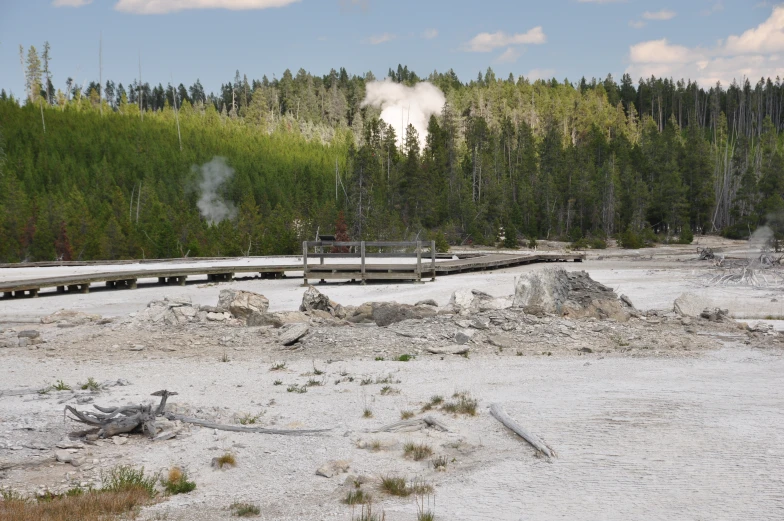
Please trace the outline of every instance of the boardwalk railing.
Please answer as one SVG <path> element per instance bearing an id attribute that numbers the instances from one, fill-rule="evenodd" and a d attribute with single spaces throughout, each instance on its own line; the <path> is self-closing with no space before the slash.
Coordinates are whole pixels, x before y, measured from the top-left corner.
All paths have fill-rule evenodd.
<path id="1" fill-rule="evenodd" d="M 436 280 L 436 254 L 435 241 L 414 241 L 392 242 L 364 241 L 336 242 L 330 241 L 304 241 L 303 246 L 303 261 L 304 285 L 308 285 L 308 278 L 319 279 L 323 282 L 327 279 L 360 280 L 363 284 L 368 280 L 410 280 L 421 281 L 423 277 Z M 365 261 L 370 258 L 416 258 L 416 264 L 370 264 Z M 325 264 L 323 260 L 331 258 L 360 258 L 360 264 Z M 309 264 L 309 258 L 319 258 L 319 264 Z M 423 265 L 423 252 L 427 255 L 426 261 Z M 399 250 L 385 252 L 382 250 Z M 349 251 L 333 251 L 337 249 Z"/>

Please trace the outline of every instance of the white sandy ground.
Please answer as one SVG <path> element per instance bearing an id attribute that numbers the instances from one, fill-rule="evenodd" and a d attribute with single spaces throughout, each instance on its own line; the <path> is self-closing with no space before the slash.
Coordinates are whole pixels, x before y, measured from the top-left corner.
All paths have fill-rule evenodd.
<path id="1" fill-rule="evenodd" d="M 29 456 L 32 467 L 0 472 L 0 486 L 23 490 L 91 481 L 99 469 L 122 463 L 144 466 L 153 473 L 177 464 L 186 468 L 198 485 L 192 494 L 173 497 L 142 511 L 142 520 L 203 521 L 232 519 L 228 506 L 237 500 L 259 504 L 264 520 L 351 520 L 351 509 L 339 502 L 348 490 L 345 474 L 328 479 L 314 475 L 316 469 L 331 460 L 349 460 L 351 474 L 375 477 L 392 474 L 434 483 L 436 520 L 729 521 L 784 520 L 784 354 L 779 343 L 760 336 L 754 349 L 742 344 L 746 334 L 712 333 L 710 322 L 698 322 L 697 338 L 713 341 L 713 350 L 676 354 L 570 354 L 558 350 L 553 356 L 521 356 L 482 348 L 467 358 L 423 355 L 411 362 L 373 361 L 373 345 L 352 351 L 337 344 L 326 354 L 315 349 L 291 353 L 263 344 L 202 343 L 170 344 L 176 351 L 159 350 L 171 342 L 171 334 L 139 354 L 115 349 L 111 329 L 59 329 L 56 343 L 89 344 L 85 350 L 12 348 L 0 350 L 0 390 L 44 386 L 60 378 L 72 384 L 94 377 L 97 381 L 128 379 L 132 385 L 104 390 L 94 401 L 102 405 L 137 403 L 163 387 L 181 393 L 169 402 L 202 417 L 260 414 L 262 426 L 281 428 L 334 428 L 320 437 L 290 437 L 221 432 L 194 427 L 180 438 L 154 444 L 138 436 L 122 447 L 109 442 L 85 449 L 96 462 L 79 469 L 52 461 L 52 451 L 20 449 L 21 441 L 34 439 L 49 447 L 77 425 L 64 422 L 57 395 L 0 396 L 0 464 Z M 703 287 L 706 264 L 694 261 L 693 248 L 669 248 L 632 254 L 609 251 L 582 264 L 559 264 L 570 269 L 586 269 L 592 277 L 629 296 L 640 309 L 671 308 L 673 300 L 684 291 L 698 292 L 739 316 L 784 315 L 782 291 L 777 288 Z M 135 291 L 95 291 L 89 294 L 0 301 L 0 328 L 35 328 L 12 321 L 31 320 L 65 307 L 110 316 L 126 315 L 165 295 L 190 295 L 196 303 L 215 304 L 220 289 L 234 287 L 266 294 L 273 310 L 296 309 L 302 296 L 301 279 L 243 280 L 211 286 L 143 287 Z M 475 287 L 497 296 L 511 294 L 515 275 L 544 265 L 442 277 L 435 284 L 319 285 L 332 299 L 344 304 L 389 300 L 410 303 L 433 297 L 443 306 L 457 287 Z M 449 434 L 431 431 L 394 435 L 369 435 L 362 431 L 398 420 L 403 409 L 418 410 L 434 393 L 448 396 L 458 390 L 468 391 L 479 400 L 479 415 L 472 418 L 433 413 L 451 428 Z M 512 417 L 547 441 L 559 454 L 552 462 L 534 457 L 532 449 L 488 415 L 487 406 L 500 401 Z M 402 457 L 402 442 L 423 441 L 450 461 L 445 473 Z M 416 520 L 414 498 L 391 499 L 367 484 L 387 521 Z M 326 371 L 324 387 L 311 387 L 305 395 L 285 392 L 288 384 L 305 382 L 314 366 Z M 359 379 L 391 374 L 401 394 L 381 396 L 381 384 L 360 386 Z M 238 468 L 218 472 L 209 467 L 210 459 L 227 451 L 237 455 Z M 357 448 L 357 441 L 378 439 L 396 446 L 377 452 Z M 355 382 L 333 385 L 344 371 L 356 377 Z M 272 362 L 287 360 L 286 371 L 270 372 Z M 372 408 L 373 419 L 361 418 L 364 407 Z M 133 332 L 123 332 L 123 345 L 131 343 Z M 227 349 L 232 362 L 217 362 Z"/>
<path id="2" fill-rule="evenodd" d="M 350 519 L 350 509 L 338 501 L 346 494 L 345 475 L 327 479 L 315 475 L 315 469 L 332 459 L 350 460 L 352 473 L 375 476 L 393 474 L 435 482 L 436 519 L 463 520 L 719 520 L 781 520 L 784 516 L 784 392 L 781 385 L 784 362 L 781 351 L 760 351 L 734 346 L 705 354 L 698 359 L 478 357 L 441 360 L 432 358 L 407 363 L 352 360 L 328 364 L 314 353 L 316 366 L 328 371 L 327 384 L 300 396 L 273 384 L 274 378 L 290 383 L 312 368 L 312 360 L 291 361 L 286 372 L 269 372 L 271 354 L 259 352 L 259 360 L 222 364 L 209 360 L 142 360 L 111 367 L 99 360 L 21 359 L 5 371 L 4 388 L 43 383 L 40 375 L 51 373 L 68 380 L 127 378 L 135 384 L 102 395 L 97 403 L 131 403 L 162 387 L 181 391 L 171 402 L 194 404 L 206 415 L 215 408 L 264 414 L 261 421 L 266 426 L 335 427 L 325 436 L 297 438 L 220 432 L 195 427 L 188 438 L 155 444 L 137 437 L 121 448 L 110 444 L 88 450 L 103 461 L 141 465 L 156 471 L 175 464 L 185 466 L 199 486 L 194 493 L 172 498 L 146 511 L 144 519 L 193 520 L 231 519 L 227 506 L 236 500 L 260 504 L 265 519 L 294 520 Z M 468 390 L 480 400 L 479 415 L 475 419 L 437 414 L 454 432 L 398 434 L 396 447 L 378 452 L 356 449 L 355 440 L 382 438 L 360 432 L 399 419 L 400 409 L 417 408 L 433 394 L 449 395 L 456 390 Z M 15 416 L 23 410 L 31 416 L 26 427 L 54 429 L 63 436 L 73 424 L 63 425 L 60 409 L 53 399 L 3 398 L 0 415 Z M 532 450 L 488 415 L 487 405 L 501 401 L 509 413 L 555 448 L 559 457 L 549 462 L 535 457 Z M 345 369 L 356 375 L 394 374 L 401 395 L 379 396 L 379 386 L 332 385 L 331 380 Z M 446 473 L 436 473 L 427 463 L 404 460 L 400 444 L 408 440 L 423 441 L 451 460 Z M 391 521 L 416 519 L 413 499 L 387 499 L 371 485 L 366 485 L 378 499 L 376 506 Z M 76 469 L 65 464 L 26 473 L 24 479 L 46 483 Z M 239 467 L 222 472 L 209 468 L 210 459 L 227 451 L 235 452 Z M 364 406 L 372 407 L 375 419 L 361 419 Z"/>

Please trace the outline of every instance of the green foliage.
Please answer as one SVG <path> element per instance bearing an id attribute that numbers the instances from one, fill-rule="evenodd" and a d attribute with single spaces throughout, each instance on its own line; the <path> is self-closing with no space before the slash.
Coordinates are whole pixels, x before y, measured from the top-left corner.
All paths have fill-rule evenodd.
<path id="1" fill-rule="evenodd" d="M 113 492 L 120 492 L 138 489 L 144 490 L 150 498 L 154 498 L 157 493 L 155 486 L 158 480 L 157 476 L 146 477 L 144 473 L 144 468 L 136 469 L 130 466 L 118 466 L 106 472 L 101 472 L 102 491 Z"/>
<path id="2" fill-rule="evenodd" d="M 687 222 L 683 227 L 680 234 L 678 242 L 681 244 L 691 244 L 694 239 L 694 235 L 689 224 Z"/>
<path id="3" fill-rule="evenodd" d="M 188 493 L 196 489 L 196 483 L 188 480 L 187 472 L 175 467 L 169 471 L 167 478 L 162 480 L 162 483 L 168 495 L 174 495 Z"/>
<path id="4" fill-rule="evenodd" d="M 235 503 L 230 506 L 230 508 L 232 511 L 232 515 L 239 517 L 251 517 L 260 516 L 261 511 L 258 505 L 247 503 Z"/>
<path id="5" fill-rule="evenodd" d="M 686 239 L 685 222 L 697 235 L 721 230 L 731 237 L 747 238 L 759 225 L 768 225 L 784 238 L 784 230 L 770 224 L 784 209 L 783 107 L 764 100 L 781 99 L 784 87 L 772 81 L 716 88 L 662 78 L 648 78 L 636 85 L 627 74 L 619 84 L 613 79 L 578 83 L 500 79 L 490 70 L 475 81 L 462 83 L 453 72 L 431 74 L 428 80 L 445 90 L 446 102 L 441 113 L 431 116 L 421 142 L 412 126 L 398 147 L 394 128 L 375 117 L 376 111 L 360 107 L 368 78 L 335 71 L 323 77 L 287 71 L 271 81 L 237 77 L 210 95 L 198 83 L 173 89 L 147 85 L 114 89 L 100 104 L 96 84 L 61 95 L 44 84 L 40 54 L 30 48 L 24 73 L 29 91 L 24 104 L 0 95 L 0 262 L 290 254 L 299 254 L 302 240 L 333 229 L 340 238 L 391 240 L 430 238 L 442 253 L 452 244 L 496 245 L 500 224 L 506 231 L 503 247 L 516 248 L 522 235 L 533 249 L 538 239 L 567 238 L 575 248 L 602 248 L 600 237 L 619 237 L 624 248 L 641 247 L 663 240 Z M 217 196 L 229 210 L 224 220 L 203 216 L 199 208 L 201 168 L 215 159 L 234 173 L 217 187 Z M 392 72 L 396 81 L 412 85 L 420 78 L 403 66 Z M 537 107 L 539 124 L 529 125 L 530 106 Z M 143 119 L 136 99 L 140 89 L 145 97 Z M 761 108 L 761 112 L 737 110 L 738 103 Z M 492 100 L 482 111 L 474 110 L 479 99 Z"/>

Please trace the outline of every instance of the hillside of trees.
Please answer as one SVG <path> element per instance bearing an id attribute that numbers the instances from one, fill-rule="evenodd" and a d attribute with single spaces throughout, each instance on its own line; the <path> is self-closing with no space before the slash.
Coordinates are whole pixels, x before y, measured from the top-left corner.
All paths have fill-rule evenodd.
<path id="1" fill-rule="evenodd" d="M 78 86 L 69 78 L 63 90 L 55 89 L 49 69 L 49 48 L 40 55 L 31 47 L 26 56 L 27 93 L 20 101 L 0 91 L 0 261 L 280 254 L 297 253 L 300 240 L 334 230 L 338 212 L 344 211 L 351 239 L 437 239 L 451 243 L 495 244 L 503 228 L 509 247 L 522 240 L 559 239 L 597 246 L 612 236 L 628 247 L 678 240 L 689 242 L 691 233 L 745 238 L 765 224 L 781 235 L 784 210 L 784 86 L 779 79 L 708 86 L 661 78 L 592 81 L 500 79 L 490 70 L 469 82 L 461 82 L 452 71 L 421 77 L 404 67 L 389 70 L 391 80 L 409 85 L 428 80 L 443 91 L 447 101 L 440 114 L 430 117 L 424 148 L 412 125 L 398 147 L 394 130 L 379 119 L 379 109 L 362 106 L 367 82 L 376 80 L 372 74 L 350 75 L 342 68 L 323 77 L 287 71 L 278 79 L 249 80 L 239 73 L 216 94 L 207 94 L 198 80 L 189 87 L 107 82 Z M 216 157 L 222 157 L 235 174 L 218 188 L 222 199 L 237 209 L 228 219 L 213 223 L 198 210 L 200 166 Z"/>

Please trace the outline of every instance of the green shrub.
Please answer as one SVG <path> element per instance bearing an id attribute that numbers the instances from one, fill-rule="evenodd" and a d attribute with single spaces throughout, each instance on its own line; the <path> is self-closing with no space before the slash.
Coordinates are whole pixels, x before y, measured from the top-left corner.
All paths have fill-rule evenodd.
<path id="1" fill-rule="evenodd" d="M 144 472 L 144 468 L 136 469 L 130 466 L 118 466 L 107 472 L 101 474 L 101 480 L 103 485 L 101 490 L 107 492 L 121 492 L 139 489 L 143 490 L 152 498 L 157 494 L 155 487 L 158 478 L 157 476 L 145 477 Z"/>
<path id="2" fill-rule="evenodd" d="M 688 222 L 683 227 L 680 234 L 678 243 L 683 244 L 691 244 L 694 239 L 694 235 Z"/>

